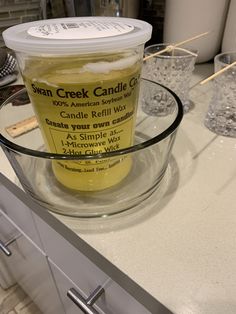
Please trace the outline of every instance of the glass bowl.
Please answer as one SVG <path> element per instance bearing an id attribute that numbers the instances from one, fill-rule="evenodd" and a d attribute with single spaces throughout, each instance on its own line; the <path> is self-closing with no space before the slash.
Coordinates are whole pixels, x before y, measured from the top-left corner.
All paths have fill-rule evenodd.
<path id="1" fill-rule="evenodd" d="M 158 187 L 164 175 L 168 165 L 177 130 L 183 117 L 183 108 L 180 100 L 172 91 L 157 83 L 141 78 L 139 101 L 134 136 L 134 145 L 123 149 L 101 153 L 81 155 L 59 154 L 51 153 L 46 150 L 41 132 L 33 118 L 34 113 L 25 88 L 13 94 L 0 106 L 0 123 L 1 127 L 0 142 L 3 149 L 14 170 L 19 181 L 26 193 L 30 194 L 33 199 L 48 209 L 59 214 L 82 218 L 97 217 L 104 217 L 125 211 L 136 206 L 149 197 Z M 88 165 L 88 169 L 93 168 L 93 172 L 102 167 L 111 171 L 114 178 L 117 183 L 108 188 L 96 191 L 83 191 L 69 188 L 62 184 L 55 174 L 54 168 L 60 165 L 64 168 L 70 167 L 71 163 L 78 165 Z M 172 111 L 167 116 L 160 116 L 150 115 L 156 110 L 147 110 L 147 108 L 157 105 L 158 96 L 164 92 L 168 93 L 168 101 L 173 100 Z M 75 175 L 80 186 L 89 175 L 89 170 L 83 174 L 79 169 Z M 20 131 L 14 125 L 19 122 L 24 134 L 16 136 L 9 131 Z M 106 178 L 106 174 L 98 171 L 97 178 L 102 183 Z M 29 119 L 34 125 L 26 125 L 23 121 Z M 162 98 L 162 106 L 166 105 Z M 35 129 L 26 132 L 31 127 Z M 115 179 L 119 176 L 119 181 Z"/>

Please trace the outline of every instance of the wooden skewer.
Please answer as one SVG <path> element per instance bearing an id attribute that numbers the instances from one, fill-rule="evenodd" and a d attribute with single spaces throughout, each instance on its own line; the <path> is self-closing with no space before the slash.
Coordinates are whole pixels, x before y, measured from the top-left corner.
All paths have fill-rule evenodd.
<path id="1" fill-rule="evenodd" d="M 197 39 L 206 35 L 210 33 L 209 32 L 205 32 L 200 34 L 185 40 L 175 44 L 168 46 L 164 49 L 155 53 L 150 55 L 143 58 L 144 61 L 148 60 L 148 59 L 153 57 L 157 55 L 159 55 L 167 51 L 174 49 L 176 47 L 178 47 L 184 44 Z"/>
<path id="2" fill-rule="evenodd" d="M 172 48 L 178 50 L 179 50 L 187 53 L 193 56 L 197 57 L 198 56 L 197 53 L 195 53 L 189 50 L 183 48 L 177 47 Z"/>
<path id="3" fill-rule="evenodd" d="M 213 79 L 219 75 L 235 65 L 236 65 L 236 61 L 234 62 L 231 64 L 230 64 L 227 66 L 216 72 L 214 74 L 200 82 L 200 85 L 202 85 Z"/>
<path id="4" fill-rule="evenodd" d="M 174 45 L 176 47 L 180 46 L 184 44 L 197 39 L 206 35 L 210 33 L 209 31 L 207 32 L 205 32 L 195 36 L 191 38 L 185 40 Z"/>
<path id="5" fill-rule="evenodd" d="M 167 46 L 166 48 L 162 50 L 150 55 L 143 58 L 143 61 L 145 61 L 153 57 L 161 54 L 165 52 L 174 49 L 172 47 L 174 46 Z"/>

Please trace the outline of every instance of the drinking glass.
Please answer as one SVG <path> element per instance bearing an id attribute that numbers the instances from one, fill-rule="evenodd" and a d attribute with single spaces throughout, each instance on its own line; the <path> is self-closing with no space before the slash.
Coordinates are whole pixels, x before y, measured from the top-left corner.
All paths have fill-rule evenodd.
<path id="1" fill-rule="evenodd" d="M 205 126 L 213 132 L 219 135 L 227 136 L 232 137 L 236 137 L 236 64 L 235 64 L 214 78 L 213 93 L 205 119 Z M 236 61 L 236 52 L 228 52 L 226 53 L 222 53 L 215 56 L 214 61 L 215 72 L 219 71 L 230 65 Z"/>
<path id="2" fill-rule="evenodd" d="M 149 58 L 148 57 L 162 50 L 166 49 L 170 45 L 166 44 L 155 44 L 145 48 L 144 52 L 147 59 L 144 64 L 143 73 L 143 77 L 150 79 L 159 83 L 167 87 L 176 93 L 181 100 L 184 107 L 185 112 L 189 111 L 191 104 L 189 97 L 189 85 L 197 56 L 197 51 L 192 50 L 188 49 L 177 48 L 169 49 L 162 53 Z M 159 99 L 166 102 L 166 108 L 162 106 L 154 106 L 153 108 L 149 108 L 151 112 L 160 115 L 164 115 L 170 113 L 172 109 L 172 105 L 170 101 L 166 101 L 167 99 L 167 94 L 163 93 L 162 95 L 159 95 Z"/>

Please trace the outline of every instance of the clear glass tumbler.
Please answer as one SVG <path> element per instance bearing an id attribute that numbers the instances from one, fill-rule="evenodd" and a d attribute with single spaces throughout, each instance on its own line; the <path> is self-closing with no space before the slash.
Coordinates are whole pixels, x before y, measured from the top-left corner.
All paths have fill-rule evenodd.
<path id="1" fill-rule="evenodd" d="M 214 78 L 213 95 L 209 105 L 208 111 L 205 118 L 205 126 L 213 132 L 219 135 L 227 136 L 232 137 L 236 137 L 236 64 L 235 64 Z M 215 72 L 221 70 L 235 62 L 236 62 L 236 52 L 229 52 L 227 53 L 222 53 L 216 56 L 214 60 Z"/>
<path id="2" fill-rule="evenodd" d="M 197 52 L 190 49 L 174 48 L 176 49 L 170 49 L 162 53 L 147 59 L 144 64 L 143 71 L 143 77 L 157 82 L 169 88 L 174 91 L 181 100 L 183 104 L 185 113 L 191 108 L 191 103 L 189 99 L 189 85 L 197 56 Z M 172 105 L 170 101 L 166 101 L 167 99 L 167 93 L 162 93 L 164 94 L 159 95 L 159 99 L 158 104 L 162 101 L 166 102 L 166 107 L 160 106 L 154 106 L 152 109 L 153 113 L 160 115 L 164 115 L 168 113 L 172 110 Z M 146 58 L 162 50 L 163 50 L 169 46 L 168 44 L 155 44 L 145 48 L 144 52 Z"/>

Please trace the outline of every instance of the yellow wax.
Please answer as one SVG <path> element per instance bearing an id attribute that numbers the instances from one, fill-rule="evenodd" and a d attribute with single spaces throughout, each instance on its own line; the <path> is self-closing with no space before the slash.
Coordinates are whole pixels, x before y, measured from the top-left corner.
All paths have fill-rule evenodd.
<path id="1" fill-rule="evenodd" d="M 104 56 L 56 58 L 31 58 L 26 62 L 23 77 L 37 117 L 47 147 L 50 152 L 76 156 L 91 155 L 118 150 L 132 146 L 138 97 L 141 62 L 136 55 L 125 55 L 118 54 Z M 52 167 L 57 180 L 66 187 L 83 191 L 93 191 L 105 189 L 118 183 L 129 174 L 132 163 L 131 157 L 121 156 L 107 159 L 87 160 L 54 161 Z"/>
<path id="2" fill-rule="evenodd" d="M 86 168 L 81 166 L 81 164 L 76 164 L 76 162 L 53 162 L 53 168 L 55 175 L 59 182 L 68 187 L 71 188 L 83 191 L 94 191 L 103 189 L 108 188 L 118 183 L 127 176 L 129 172 L 132 165 L 132 159 L 129 157 L 123 157 L 115 162 L 113 157 L 110 161 L 105 161 L 102 163 L 98 163 L 91 162 L 91 164 L 86 166 Z M 72 171 L 65 171 L 65 168 L 72 168 Z M 115 166 L 111 165 L 115 164 Z M 82 172 L 78 172 L 81 170 Z"/>

